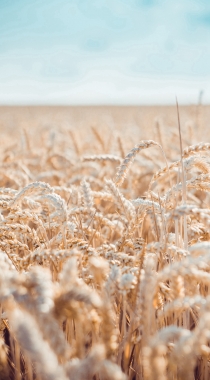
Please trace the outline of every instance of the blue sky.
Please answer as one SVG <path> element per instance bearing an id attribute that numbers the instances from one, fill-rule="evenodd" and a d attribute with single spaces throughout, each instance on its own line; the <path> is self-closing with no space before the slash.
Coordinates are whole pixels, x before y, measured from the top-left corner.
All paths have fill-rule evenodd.
<path id="1" fill-rule="evenodd" d="M 176 94 L 181 103 L 196 102 L 200 89 L 204 90 L 204 102 L 210 102 L 210 0 L 204 0 L 80 0 L 0 0 L 0 104 L 129 104 L 174 103 Z"/>

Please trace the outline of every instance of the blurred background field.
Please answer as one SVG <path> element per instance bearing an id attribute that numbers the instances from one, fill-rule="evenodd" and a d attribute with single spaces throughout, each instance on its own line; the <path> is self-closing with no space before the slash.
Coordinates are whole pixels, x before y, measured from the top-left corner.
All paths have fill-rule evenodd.
<path id="1" fill-rule="evenodd" d="M 162 138 L 167 140 L 167 136 L 172 137 L 174 132 L 176 136 L 178 132 L 177 121 L 177 113 L 176 106 L 161 106 L 62 106 L 0 106 L 0 127 L 2 132 L 11 138 L 20 136 L 20 131 L 24 128 L 28 130 L 29 134 L 39 137 L 41 130 L 58 130 L 62 131 L 69 130 L 74 130 L 82 139 L 82 135 L 90 131 L 91 127 L 95 127 L 99 129 L 101 134 L 107 137 L 107 134 L 112 133 L 116 130 L 122 133 L 132 141 L 137 135 L 139 139 L 158 139 L 157 132 L 157 122 L 163 135 Z M 187 106 L 179 106 L 183 137 L 189 135 L 196 141 L 209 138 L 210 132 L 210 106 L 206 105 L 191 105 Z"/>

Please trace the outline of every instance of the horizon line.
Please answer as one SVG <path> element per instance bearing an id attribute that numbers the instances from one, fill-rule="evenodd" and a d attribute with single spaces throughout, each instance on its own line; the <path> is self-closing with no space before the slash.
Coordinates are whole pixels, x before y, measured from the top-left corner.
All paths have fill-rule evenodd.
<path id="1" fill-rule="evenodd" d="M 152 107 L 172 107 L 172 106 L 176 107 L 176 101 L 173 102 L 175 103 L 118 103 L 120 104 L 114 103 L 111 104 L 107 103 L 100 103 L 102 104 L 94 103 L 88 103 L 90 104 L 84 103 L 65 103 L 12 103 L 0 103 L 0 108 L 5 107 L 88 107 L 99 107 Z M 205 102 L 205 101 L 201 103 L 197 102 L 179 102 L 179 99 L 178 102 L 179 106 L 183 107 L 198 106 L 210 106 L 210 102 Z"/>

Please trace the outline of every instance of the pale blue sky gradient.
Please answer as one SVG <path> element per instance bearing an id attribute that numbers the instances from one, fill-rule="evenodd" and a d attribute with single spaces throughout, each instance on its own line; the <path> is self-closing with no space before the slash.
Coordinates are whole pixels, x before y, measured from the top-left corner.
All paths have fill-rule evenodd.
<path id="1" fill-rule="evenodd" d="M 176 94 L 180 103 L 196 102 L 200 90 L 204 90 L 204 102 L 210 102 L 210 0 L 202 0 L 78 0 L 0 0 L 0 104 L 129 104 L 174 103 Z"/>

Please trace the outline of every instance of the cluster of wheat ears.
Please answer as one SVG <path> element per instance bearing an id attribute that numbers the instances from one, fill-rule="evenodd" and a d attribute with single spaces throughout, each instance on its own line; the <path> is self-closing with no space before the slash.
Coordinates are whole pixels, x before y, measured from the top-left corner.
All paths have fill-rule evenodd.
<path id="1" fill-rule="evenodd" d="M 72 129 L 61 135 L 43 133 L 41 146 L 38 150 L 27 132 L 23 130 L 21 150 L 19 144 L 1 147 L 0 186 L 0 312 L 1 317 L 0 356 L 0 379 L 31 380 L 183 380 L 207 380 L 210 376 L 210 186 L 210 144 L 202 142 L 182 148 L 182 138 L 172 157 L 168 148 L 166 155 L 159 141 L 143 140 L 126 152 L 126 142 L 120 134 L 112 134 L 110 141 L 94 127 L 79 141 Z M 69 150 L 65 150 L 61 142 L 68 141 Z"/>

